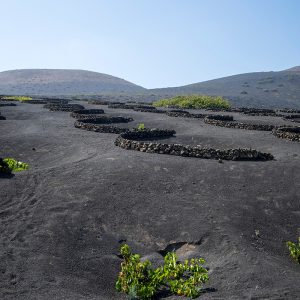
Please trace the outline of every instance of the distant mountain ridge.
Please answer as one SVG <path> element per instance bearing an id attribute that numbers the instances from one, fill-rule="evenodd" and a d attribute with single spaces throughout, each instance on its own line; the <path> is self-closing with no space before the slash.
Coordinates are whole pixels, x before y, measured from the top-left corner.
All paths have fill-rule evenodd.
<path id="1" fill-rule="evenodd" d="M 80 70 L 48 69 L 23 69 L 19 70 L 15 70 L 0 72 L 0 94 L 29 94 L 36 95 L 40 94 L 45 95 L 59 95 L 107 93 L 116 92 L 126 92 L 130 93 L 135 92 L 141 92 L 145 90 L 144 88 L 120 78 L 105 74 L 90 71 Z"/>
<path id="2" fill-rule="evenodd" d="M 219 95 L 229 99 L 233 104 L 235 106 L 271 107 L 281 107 L 300 108 L 300 67 L 295 67 L 287 70 L 275 72 L 260 72 L 240 74 L 193 84 L 178 87 L 174 87 L 159 89 L 155 89 L 151 90 L 153 93 L 173 95 L 184 94 L 196 94 Z"/>
<path id="3" fill-rule="evenodd" d="M 300 65 L 286 70 L 275 72 L 259 72 L 240 74 L 178 87 L 174 87 L 153 89 L 147 89 L 120 78 L 105 74 L 95 72 L 80 70 L 48 69 L 32 69 L 16 70 L 0 72 L 0 94 L 15 95 L 48 95 L 52 96 L 75 95 L 90 95 L 111 94 L 116 95 L 114 99 L 118 101 L 118 95 L 139 95 L 143 101 L 150 101 L 165 97 L 170 97 L 175 95 L 190 94 L 197 94 L 218 95 L 229 99 L 234 106 L 266 107 L 275 108 L 283 107 L 300 109 Z"/>

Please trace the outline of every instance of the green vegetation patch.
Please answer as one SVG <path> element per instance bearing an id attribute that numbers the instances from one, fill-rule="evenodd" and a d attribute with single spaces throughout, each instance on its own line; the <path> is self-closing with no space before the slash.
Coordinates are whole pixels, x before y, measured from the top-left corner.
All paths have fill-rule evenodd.
<path id="1" fill-rule="evenodd" d="M 116 285 L 116 289 L 120 292 L 128 294 L 130 299 L 151 299 L 160 291 L 168 289 L 172 293 L 181 296 L 185 296 L 193 298 L 197 297 L 200 295 L 203 283 L 207 282 L 209 278 L 207 269 L 202 266 L 205 262 L 202 258 L 187 260 L 183 263 L 178 262 L 175 252 L 169 252 L 164 258 L 164 264 L 156 269 L 153 269 L 149 260 L 141 261 L 139 255 L 132 253 L 128 245 L 124 244 L 121 248 L 121 254 L 125 260 L 121 264 L 121 270 Z"/>
<path id="2" fill-rule="evenodd" d="M 144 123 L 140 123 L 139 125 L 138 123 L 137 130 L 140 131 L 144 131 L 145 130 L 145 126 Z"/>
<path id="3" fill-rule="evenodd" d="M 28 101 L 32 100 L 32 98 L 28 96 L 5 96 L 1 98 L 4 100 L 19 101 Z"/>
<path id="4" fill-rule="evenodd" d="M 177 96 L 172 98 L 164 99 L 159 100 L 154 102 L 153 105 L 157 107 L 173 107 L 188 108 L 201 109 L 216 108 L 225 109 L 230 107 L 231 106 L 229 101 L 225 100 L 223 97 L 219 96 L 197 95 L 188 95 L 184 96 Z"/>
<path id="5" fill-rule="evenodd" d="M 290 241 L 289 240 L 286 244 L 289 250 L 291 258 L 292 258 L 297 262 L 300 264 L 300 236 L 298 239 L 298 244 L 296 243 L 294 243 Z"/>
<path id="6" fill-rule="evenodd" d="M 12 158 L 5 158 L 1 160 L 0 161 L 0 172 L 3 173 L 7 173 L 9 174 L 13 172 L 17 172 L 21 171 L 28 170 L 29 166 L 28 164 L 18 161 Z"/>

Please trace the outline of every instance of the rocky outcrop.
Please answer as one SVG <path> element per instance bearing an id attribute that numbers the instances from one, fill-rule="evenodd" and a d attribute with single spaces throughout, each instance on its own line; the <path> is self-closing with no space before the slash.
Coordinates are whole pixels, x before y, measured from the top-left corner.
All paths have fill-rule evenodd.
<path id="1" fill-rule="evenodd" d="M 300 142 L 300 127 L 278 127 L 280 128 L 275 128 L 272 132 L 276 137 L 289 140 L 291 141 L 295 141 Z"/>
<path id="2" fill-rule="evenodd" d="M 115 145 L 127 150 L 132 150 L 150 153 L 166 154 L 179 156 L 201 158 L 208 159 L 231 160 L 255 160 L 260 161 L 271 160 L 275 157 L 268 153 L 264 153 L 251 149 L 232 149 L 222 150 L 210 148 L 204 148 L 200 146 L 195 146 L 176 144 L 169 144 L 153 142 L 144 142 L 139 140 L 173 137 L 176 131 L 172 130 L 146 129 L 142 131 L 135 130 L 122 133 L 118 136 L 115 142 Z"/>
<path id="3" fill-rule="evenodd" d="M 211 115 L 204 118 L 204 122 L 211 125 L 229 128 L 243 129 L 250 130 L 268 131 L 272 131 L 276 126 L 275 125 L 261 124 L 257 124 L 243 123 L 234 121 L 232 116 L 215 115 Z"/>
<path id="4" fill-rule="evenodd" d="M 93 118 L 93 116 L 101 114 L 104 114 L 104 110 L 102 109 L 84 109 L 82 110 L 78 110 L 71 112 L 70 116 L 77 119 L 86 118 Z"/>
<path id="5" fill-rule="evenodd" d="M 84 106 L 77 104 L 47 104 L 43 106 L 51 111 L 61 111 L 70 112 L 78 110 L 80 110 L 84 109 Z"/>

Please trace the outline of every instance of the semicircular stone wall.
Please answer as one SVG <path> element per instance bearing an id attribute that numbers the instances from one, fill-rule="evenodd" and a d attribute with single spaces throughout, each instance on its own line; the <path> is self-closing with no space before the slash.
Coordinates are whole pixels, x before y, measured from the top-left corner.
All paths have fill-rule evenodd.
<path id="1" fill-rule="evenodd" d="M 91 117 L 95 116 L 93 115 L 104 114 L 104 110 L 102 109 L 81 109 L 83 110 L 78 110 L 71 112 L 70 116 L 77 119 L 84 117 L 82 118 L 89 118 L 91 115 Z"/>
<path id="2" fill-rule="evenodd" d="M 70 112 L 78 110 L 80 110 L 84 109 L 84 106 L 77 104 L 47 104 L 43 106 L 51 111 L 61 111 Z"/>
<path id="3" fill-rule="evenodd" d="M 275 125 L 263 124 L 254 124 L 238 122 L 234 121 L 232 116 L 216 115 L 209 115 L 211 116 L 207 116 L 204 118 L 204 122 L 211 125 L 229 128 L 243 129 L 250 130 L 268 131 L 272 131 L 276 126 Z"/>
<path id="4" fill-rule="evenodd" d="M 300 127 L 278 127 L 280 128 L 275 128 L 272 132 L 276 137 L 289 140 L 291 141 L 295 141 L 300 142 Z"/>
<path id="5" fill-rule="evenodd" d="M 193 146 L 178 144 L 169 144 L 153 142 L 145 142 L 140 140 L 171 137 L 175 134 L 175 130 L 166 130 L 152 129 L 140 130 L 142 131 L 136 130 L 128 131 L 120 134 L 115 141 L 115 145 L 127 150 L 132 150 L 150 153 L 166 154 L 171 155 L 209 159 L 234 160 L 249 160 L 262 161 L 275 159 L 270 153 L 264 153 L 253 149 L 240 149 L 242 148 L 224 150 L 209 148 L 204 148 L 200 146 Z"/>

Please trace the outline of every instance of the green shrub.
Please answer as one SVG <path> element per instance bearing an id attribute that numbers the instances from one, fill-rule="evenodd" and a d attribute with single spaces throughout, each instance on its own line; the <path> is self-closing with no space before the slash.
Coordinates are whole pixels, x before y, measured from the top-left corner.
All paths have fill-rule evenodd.
<path id="1" fill-rule="evenodd" d="M 300 264 L 300 236 L 298 239 L 298 244 L 296 243 L 294 243 L 290 241 L 289 240 L 286 244 L 289 250 L 290 254 L 290 255 L 294 260 Z"/>
<path id="2" fill-rule="evenodd" d="M 137 129 L 138 131 L 142 131 L 145 130 L 145 125 L 143 123 L 139 123 L 141 124 L 138 124 Z"/>
<path id="3" fill-rule="evenodd" d="M 32 98 L 27 96 L 5 96 L 1 98 L 4 100 L 19 101 L 28 101 L 32 100 Z"/>
<path id="4" fill-rule="evenodd" d="M 128 245 L 124 244 L 121 248 L 121 253 L 124 259 L 124 260 L 121 264 L 121 271 L 119 274 L 116 284 L 116 288 L 119 292 L 123 292 L 129 295 L 130 299 L 150 299 L 162 289 L 169 289 L 172 293 L 183 296 L 194 298 L 200 295 L 202 284 L 209 280 L 208 271 L 202 265 L 206 262 L 202 259 L 196 259 L 186 260 L 183 264 L 177 262 L 177 255 L 173 252 L 168 252 L 164 259 L 164 265 L 157 268 L 158 269 L 153 269 L 149 260 L 141 262 L 139 254 L 133 254 Z"/>
<path id="5" fill-rule="evenodd" d="M 216 108 L 225 109 L 230 107 L 231 106 L 229 102 L 222 97 L 218 96 L 217 97 L 213 96 L 201 95 L 189 95 L 185 96 L 178 96 L 171 98 L 158 100 L 158 101 L 153 102 L 153 106 L 160 107 L 169 107 L 190 108 L 199 109 L 212 108 Z"/>
<path id="6" fill-rule="evenodd" d="M 8 173 L 21 171 L 26 170 L 29 168 L 29 165 L 25 163 L 18 161 L 12 158 L 5 158 L 1 160 L 0 167 L 0 172 L 3 173 Z"/>

